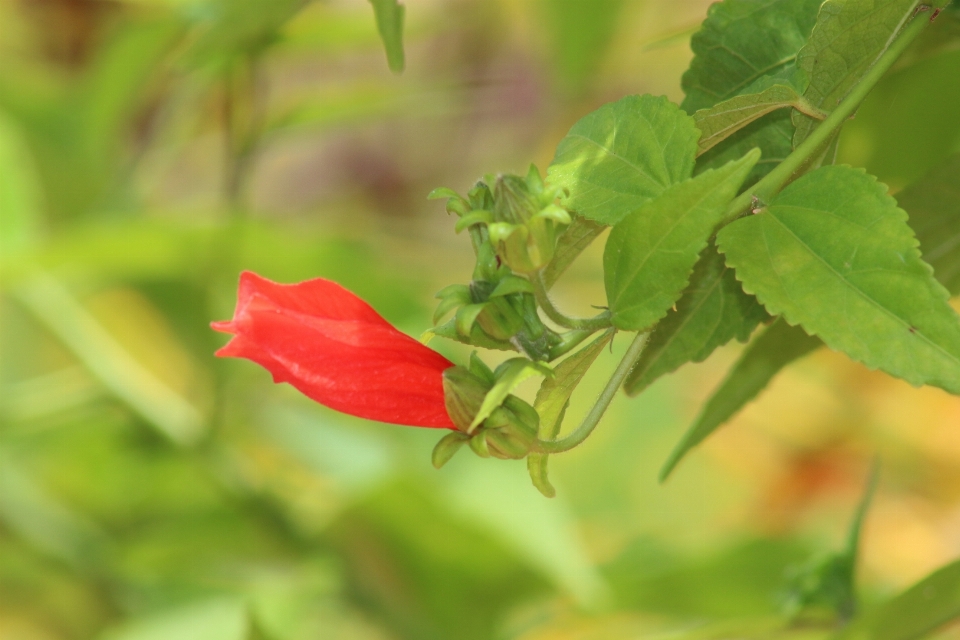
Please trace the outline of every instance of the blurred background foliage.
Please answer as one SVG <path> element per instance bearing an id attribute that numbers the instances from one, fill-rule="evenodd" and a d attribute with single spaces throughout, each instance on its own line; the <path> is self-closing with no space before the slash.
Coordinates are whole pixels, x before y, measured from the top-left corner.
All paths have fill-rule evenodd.
<path id="1" fill-rule="evenodd" d="M 655 482 L 659 464 L 742 347 L 729 345 L 705 363 L 664 378 L 636 400 L 619 397 L 593 439 L 551 463 L 560 497 L 546 501 L 530 485 L 522 464 L 460 456 L 440 472 L 428 464 L 436 431 L 364 423 L 320 408 L 249 363 L 212 358 L 224 340 L 207 323 L 230 316 L 240 269 L 289 282 L 320 276 L 338 279 L 411 335 L 427 330 L 435 290 L 469 278 L 473 255 L 428 191 L 439 184 L 464 191 L 485 171 L 524 172 L 531 159 L 544 169 L 559 138 L 585 112 L 628 93 L 665 94 L 679 103 L 690 35 L 705 15 L 708 0 L 411 0 L 406 9 L 406 71 L 391 75 L 370 4 L 359 0 L 0 0 L 0 636 L 5 640 L 545 639 L 666 637 L 777 637 L 793 574 L 841 546 L 875 453 L 884 468 L 864 532 L 858 577 L 867 607 L 960 555 L 960 400 L 933 388 L 915 389 L 823 350 L 791 367 L 758 400 L 691 457 L 663 487 Z M 960 150 L 960 28 L 953 17 L 939 21 L 878 88 L 845 131 L 839 154 L 900 190 Z M 562 305 L 585 312 L 603 300 L 597 243 L 556 289 Z M 581 414 L 618 358 L 608 356 L 575 399 L 571 414 Z M 468 355 L 457 346 L 433 342 L 452 359 Z"/>

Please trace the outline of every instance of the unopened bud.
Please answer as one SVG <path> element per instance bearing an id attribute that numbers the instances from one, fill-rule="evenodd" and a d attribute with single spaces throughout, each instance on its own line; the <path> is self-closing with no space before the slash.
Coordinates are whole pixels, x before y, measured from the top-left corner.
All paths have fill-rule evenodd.
<path id="1" fill-rule="evenodd" d="M 497 179 L 493 194 L 494 198 L 494 217 L 497 221 L 515 224 L 523 224 L 541 209 L 538 198 L 531 193 L 526 180 L 518 176 L 512 175 L 501 175 Z"/>

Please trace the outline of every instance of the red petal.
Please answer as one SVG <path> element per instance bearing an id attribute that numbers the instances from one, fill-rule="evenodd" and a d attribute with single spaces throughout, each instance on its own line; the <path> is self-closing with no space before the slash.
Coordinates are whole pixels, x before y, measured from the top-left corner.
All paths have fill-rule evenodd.
<path id="1" fill-rule="evenodd" d="M 250 359 L 267 368 L 278 382 L 288 382 L 308 396 L 324 405 L 348 414 L 378 421 L 415 426 L 455 428 L 445 409 L 441 372 L 453 365 L 447 359 L 392 327 L 367 304 L 347 290 L 328 280 L 313 280 L 295 285 L 278 285 L 248 272 L 243 274 L 236 314 L 232 322 L 214 323 L 214 328 L 237 334 L 217 355 Z"/>

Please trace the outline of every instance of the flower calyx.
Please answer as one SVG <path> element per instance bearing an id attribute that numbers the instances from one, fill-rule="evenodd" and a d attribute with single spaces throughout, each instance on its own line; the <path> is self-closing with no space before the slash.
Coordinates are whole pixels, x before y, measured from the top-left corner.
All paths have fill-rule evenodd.
<path id="1" fill-rule="evenodd" d="M 456 366 L 444 371 L 443 380 L 447 412 L 458 430 L 440 439 L 433 452 L 433 465 L 439 469 L 466 443 L 478 456 L 505 459 L 523 459 L 535 447 L 539 426 L 539 415 L 531 405 L 509 392 L 524 376 L 519 358 L 507 361 L 495 371 L 491 370 L 473 353 L 468 366 Z M 550 372 L 544 366 L 528 361 L 527 369 L 543 373 Z"/>

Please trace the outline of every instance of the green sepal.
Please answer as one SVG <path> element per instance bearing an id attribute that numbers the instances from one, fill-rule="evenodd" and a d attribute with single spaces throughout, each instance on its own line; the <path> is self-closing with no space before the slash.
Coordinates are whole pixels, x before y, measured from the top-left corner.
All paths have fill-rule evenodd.
<path id="1" fill-rule="evenodd" d="M 470 438 L 467 434 L 457 431 L 446 435 L 440 440 L 434 448 L 432 454 L 432 464 L 437 469 L 442 468 L 459 450 L 462 446 L 468 442 Z"/>
<path id="2" fill-rule="evenodd" d="M 492 215 L 489 211 L 481 210 L 474 210 L 462 216 L 457 222 L 454 227 L 455 233 L 459 233 L 465 229 L 477 224 L 489 224 L 492 220 Z"/>
<path id="3" fill-rule="evenodd" d="M 455 318 L 456 328 L 458 333 L 465 337 L 471 336 L 473 328 L 477 318 L 484 309 L 486 305 L 484 302 L 477 304 L 471 304 L 463 306 L 458 310 Z"/>
<path id="4" fill-rule="evenodd" d="M 460 431 L 467 432 L 471 430 L 471 424 L 474 418 L 478 413 L 491 386 L 491 383 L 472 373 L 469 368 L 461 366 L 454 366 L 445 370 L 442 375 L 442 381 L 444 392 L 445 407 L 450 418 Z"/>
<path id="5" fill-rule="evenodd" d="M 511 351 L 518 351 L 518 347 L 510 342 L 505 340 L 497 340 L 485 334 L 479 325 L 474 325 L 468 335 L 461 335 L 457 330 L 455 318 L 436 326 L 427 333 L 443 338 L 455 341 L 463 344 L 492 350 Z"/>
<path id="6" fill-rule="evenodd" d="M 519 438 L 514 434 L 505 430 L 495 429 L 487 429 L 474 440 L 483 437 L 487 446 L 488 450 L 492 456 L 502 459 L 513 459 L 517 460 L 522 459 L 528 455 L 530 444 Z"/>
<path id="7" fill-rule="evenodd" d="M 556 490 L 549 481 L 548 472 L 548 454 L 530 453 L 527 458 L 527 467 L 533 485 L 541 494 L 548 498 L 552 498 L 556 496 Z"/>
<path id="8" fill-rule="evenodd" d="M 481 360 L 476 351 L 471 353 L 468 367 L 471 373 L 487 383 L 491 386 L 495 383 L 496 379 L 493 371 Z"/>
<path id="9" fill-rule="evenodd" d="M 480 408 L 469 427 L 471 432 L 497 409 L 517 386 L 526 379 L 534 375 L 552 376 L 552 370 L 546 365 L 523 358 L 512 358 L 499 365 L 494 373 L 497 381 L 486 395 Z"/>
<path id="10" fill-rule="evenodd" d="M 499 297 L 517 293 L 528 293 L 533 294 L 534 288 L 531 282 L 527 279 L 512 275 L 503 278 L 489 295 L 490 298 Z"/>
<path id="11" fill-rule="evenodd" d="M 531 164 L 528 170 L 525 180 L 528 190 L 535 195 L 540 195 L 544 190 L 544 183 L 541 175 L 535 164 Z"/>
<path id="12" fill-rule="evenodd" d="M 568 225 L 572 223 L 572 218 L 569 212 L 561 206 L 554 204 L 549 204 L 532 217 L 552 221 L 562 225 Z"/>
<path id="13" fill-rule="evenodd" d="M 435 324 L 441 319 L 450 311 L 457 307 L 472 304 L 472 298 L 469 287 L 465 285 L 450 285 L 437 293 L 435 297 L 442 299 L 433 314 L 433 323 Z"/>
<path id="14" fill-rule="evenodd" d="M 481 458 L 487 458 L 492 457 L 486 439 L 486 433 L 480 433 L 475 436 L 470 438 L 469 443 L 470 448 Z"/>
<path id="15" fill-rule="evenodd" d="M 498 297 L 483 303 L 483 311 L 477 316 L 476 321 L 486 334 L 497 340 L 509 340 L 519 331 L 523 328 L 524 323 L 523 318 L 507 298 Z"/>
<path id="16" fill-rule="evenodd" d="M 428 194 L 427 199 L 432 200 L 446 198 L 455 198 L 462 199 L 462 196 L 452 189 L 445 187 L 439 187 L 434 189 Z"/>

